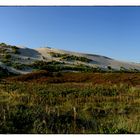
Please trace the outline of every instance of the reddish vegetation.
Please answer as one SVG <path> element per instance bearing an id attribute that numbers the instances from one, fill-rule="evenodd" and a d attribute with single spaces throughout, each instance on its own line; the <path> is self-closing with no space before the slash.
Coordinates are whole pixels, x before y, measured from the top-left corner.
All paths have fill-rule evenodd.
<path id="1" fill-rule="evenodd" d="M 45 78 L 50 74 L 46 71 L 39 71 L 37 72 L 33 72 L 28 74 L 22 75 L 11 77 L 6 78 L 6 80 L 11 81 L 22 81 L 22 82 L 26 81 L 30 81 L 40 79 L 45 77 Z"/>
<path id="2" fill-rule="evenodd" d="M 29 82 L 39 82 L 56 83 L 73 82 L 92 82 L 94 84 L 111 84 L 124 83 L 135 86 L 136 85 L 140 85 L 140 73 L 52 73 L 45 71 L 41 71 L 37 72 L 34 72 L 29 74 L 17 76 L 5 79 L 8 80 L 10 82 L 14 81 Z"/>

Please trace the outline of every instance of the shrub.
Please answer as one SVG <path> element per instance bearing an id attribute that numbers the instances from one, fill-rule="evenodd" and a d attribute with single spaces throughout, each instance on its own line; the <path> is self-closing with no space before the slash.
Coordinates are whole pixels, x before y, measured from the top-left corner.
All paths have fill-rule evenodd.
<path id="1" fill-rule="evenodd" d="M 24 64 L 17 63 L 13 63 L 12 66 L 13 67 L 16 69 L 21 70 L 25 69 L 26 67 L 26 65 Z"/>
<path id="2" fill-rule="evenodd" d="M 11 55 L 9 54 L 5 54 L 4 57 L 6 59 L 10 59 L 11 57 Z"/>
<path id="3" fill-rule="evenodd" d="M 4 43 L 0 43 L 0 46 L 4 47 L 8 45 Z"/>
<path id="4" fill-rule="evenodd" d="M 53 57 L 63 57 L 68 55 L 66 54 L 57 53 L 53 52 L 50 52 L 50 55 Z"/>
<path id="5" fill-rule="evenodd" d="M 108 70 L 112 70 L 112 67 L 111 66 L 107 66 Z"/>
<path id="6" fill-rule="evenodd" d="M 11 46 L 14 53 L 15 54 L 20 54 L 20 53 L 19 50 L 18 52 L 19 48 L 15 46 Z"/>
<path id="7" fill-rule="evenodd" d="M 92 60 L 85 57 L 78 56 L 72 55 L 65 55 L 67 56 L 63 56 L 62 59 L 63 60 L 72 61 L 70 60 L 75 60 L 83 62 L 85 62 L 89 63 L 91 60 L 92 62 Z"/>

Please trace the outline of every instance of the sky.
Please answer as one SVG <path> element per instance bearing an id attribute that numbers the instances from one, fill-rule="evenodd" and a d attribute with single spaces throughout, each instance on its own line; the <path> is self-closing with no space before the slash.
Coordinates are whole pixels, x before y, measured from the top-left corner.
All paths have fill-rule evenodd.
<path id="1" fill-rule="evenodd" d="M 62 49 L 72 51 L 94 54 L 104 55 L 118 60 L 136 62 L 140 63 L 140 7 L 0 7 L 0 42 L 4 42 L 11 45 L 18 45 L 27 47 L 32 48 L 46 47 L 46 46 L 54 48 Z"/>

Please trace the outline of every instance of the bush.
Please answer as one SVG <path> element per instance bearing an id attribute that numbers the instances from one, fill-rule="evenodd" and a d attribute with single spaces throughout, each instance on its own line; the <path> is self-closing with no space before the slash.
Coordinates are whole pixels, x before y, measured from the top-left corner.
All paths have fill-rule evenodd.
<path id="1" fill-rule="evenodd" d="M 18 52 L 19 48 L 15 46 L 11 46 L 14 53 L 15 54 L 20 54 L 20 53 L 19 50 Z"/>
<path id="2" fill-rule="evenodd" d="M 13 67 L 16 69 L 20 70 L 24 70 L 26 67 L 26 65 L 24 64 L 17 63 L 13 63 L 12 66 Z"/>
<path id="3" fill-rule="evenodd" d="M 67 56 L 67 54 L 63 54 L 52 52 L 50 52 L 50 55 L 53 57 L 62 57 Z"/>
<path id="4" fill-rule="evenodd" d="M 7 46 L 8 45 L 4 43 L 0 43 L 0 46 L 5 47 L 3 46 Z"/>
<path id="5" fill-rule="evenodd" d="M 67 56 L 63 56 L 62 59 L 63 60 L 72 61 L 70 60 L 75 60 L 83 62 L 87 62 L 88 63 L 92 61 L 92 60 L 85 57 L 78 56 L 72 55 L 65 55 Z"/>
<path id="6" fill-rule="evenodd" d="M 10 59 L 11 57 L 11 55 L 9 54 L 5 54 L 4 57 L 6 59 Z"/>

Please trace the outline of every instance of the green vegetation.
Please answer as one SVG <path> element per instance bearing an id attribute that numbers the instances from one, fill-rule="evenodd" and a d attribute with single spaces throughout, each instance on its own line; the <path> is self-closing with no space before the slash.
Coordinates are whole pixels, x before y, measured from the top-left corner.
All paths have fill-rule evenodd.
<path id="1" fill-rule="evenodd" d="M 129 68 L 131 69 L 127 69 L 123 67 L 120 67 L 120 68 L 119 72 L 124 73 L 139 73 L 140 71 L 140 70 L 133 68 L 135 69 Z"/>
<path id="2" fill-rule="evenodd" d="M 14 54 L 20 54 L 19 49 L 19 48 L 15 46 L 11 46 Z"/>
<path id="3" fill-rule="evenodd" d="M 68 55 L 69 54 L 64 54 L 52 52 L 50 52 L 50 55 L 53 57 L 64 57 Z"/>
<path id="4" fill-rule="evenodd" d="M 4 43 L 0 43 L 0 46 L 4 47 L 8 45 Z"/>
<path id="5" fill-rule="evenodd" d="M 1 57 L 1 62 L 5 63 L 7 66 L 11 66 L 12 62 L 11 63 L 11 58 L 12 56 L 10 54 L 6 53 Z"/>
<path id="6" fill-rule="evenodd" d="M 3 59 L 0 61 L 6 64 L 6 66 L 9 66 L 19 70 L 25 70 L 26 68 L 30 68 L 29 65 L 25 64 L 18 63 L 16 62 L 12 62 L 11 60 L 7 59 Z"/>
<path id="7" fill-rule="evenodd" d="M 65 54 L 58 53 L 50 52 L 51 56 L 54 57 L 61 57 L 62 60 L 71 61 L 75 60 L 76 61 L 87 62 L 88 63 L 92 61 L 92 60 L 85 57 L 77 56 L 73 55 Z"/>
<path id="8" fill-rule="evenodd" d="M 45 61 L 35 61 L 33 64 L 29 65 L 31 67 L 35 69 L 42 70 L 56 71 L 59 71 L 61 68 L 61 64 L 65 64 L 60 62 L 54 61 L 47 62 Z"/>
<path id="9" fill-rule="evenodd" d="M 19 50 L 19 48 L 15 46 L 4 44 L 6 43 L 0 43 L 0 47 L 3 47 L 1 48 L 0 49 L 0 51 L 3 53 L 5 53 L 7 49 L 8 48 L 12 48 L 12 53 L 16 54 L 20 54 L 18 50 Z"/>
<path id="10" fill-rule="evenodd" d="M 120 68 L 120 72 L 128 72 L 128 69 L 125 68 L 121 66 Z"/>
<path id="11" fill-rule="evenodd" d="M 2 68 L 0 65 L 0 78 L 6 77 L 9 76 L 13 76 L 14 74 L 10 72 L 5 68 Z M 1 82 L 1 79 L 0 80 Z"/>
<path id="12" fill-rule="evenodd" d="M 120 70 L 115 70 L 110 66 L 107 67 L 107 69 L 103 69 L 99 67 L 93 67 L 81 64 L 79 65 L 68 65 L 63 62 L 53 61 L 48 62 L 44 61 L 36 61 L 32 64 L 28 66 L 38 70 L 46 70 L 52 72 L 70 71 L 88 72 L 95 72 L 108 73 L 106 72 L 115 73 L 139 73 L 140 71 L 136 69 L 126 69 L 122 67 L 121 68 Z"/>
<path id="13" fill-rule="evenodd" d="M 65 134 L 65 133 L 70 134 L 74 133 L 75 134 L 119 134 L 140 133 L 139 117 L 140 115 L 139 109 L 140 103 L 140 89 L 138 86 L 140 83 L 140 77 L 139 73 L 135 73 L 130 74 L 124 73 L 87 73 L 51 73 L 44 71 L 34 73 L 5 79 L 5 80 L 0 82 L 0 107 L 1 111 L 0 118 L 0 133 L 33 134 L 50 134 L 54 133 Z M 130 80 L 135 78 L 134 83 L 129 83 L 129 79 Z"/>
<path id="14" fill-rule="evenodd" d="M 11 55 L 9 54 L 5 54 L 4 56 L 5 57 L 3 58 L 7 60 L 11 58 Z"/>
<path id="15" fill-rule="evenodd" d="M 65 65 L 65 64 L 64 62 L 52 61 L 48 62 L 44 61 L 35 61 L 33 64 L 29 65 L 31 67 L 35 69 L 42 70 L 46 70 L 52 72 L 53 72 L 68 71 L 66 70 L 70 71 L 74 71 L 85 72 L 106 72 L 98 67 L 96 68 L 84 65 L 80 64 L 82 65 Z"/>
<path id="16" fill-rule="evenodd" d="M 11 66 L 16 69 L 21 70 L 23 70 L 27 68 L 28 66 L 29 65 L 18 63 L 12 63 Z"/>
<path id="17" fill-rule="evenodd" d="M 85 57 L 83 57 L 72 55 L 65 55 L 67 56 L 63 56 L 62 59 L 62 60 L 73 61 L 73 60 L 76 61 L 87 62 L 88 63 L 92 61 L 92 60 Z"/>
<path id="18" fill-rule="evenodd" d="M 112 67 L 110 66 L 106 67 L 109 69 L 107 70 L 112 70 Z"/>

